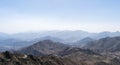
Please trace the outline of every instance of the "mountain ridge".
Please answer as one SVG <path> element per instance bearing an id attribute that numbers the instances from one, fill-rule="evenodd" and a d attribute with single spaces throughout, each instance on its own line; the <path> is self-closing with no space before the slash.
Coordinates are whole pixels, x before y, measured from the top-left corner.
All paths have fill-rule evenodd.
<path id="1" fill-rule="evenodd" d="M 86 48 L 94 50 L 105 51 L 103 52 L 108 51 L 113 52 L 120 51 L 120 47 L 119 49 L 120 45 L 120 36 L 116 36 L 118 37 L 109 37 L 103 38 L 99 40 L 98 40 L 88 43 L 89 44 L 85 46 Z"/>

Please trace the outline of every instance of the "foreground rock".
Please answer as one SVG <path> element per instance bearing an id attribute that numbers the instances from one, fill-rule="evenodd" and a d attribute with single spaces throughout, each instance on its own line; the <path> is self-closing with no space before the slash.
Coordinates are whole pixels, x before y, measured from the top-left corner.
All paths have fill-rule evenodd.
<path id="1" fill-rule="evenodd" d="M 0 53 L 0 65 L 120 65 L 120 59 L 109 57 L 100 56 L 96 55 L 92 54 L 94 55 L 90 55 L 84 54 L 86 55 L 82 54 L 84 55 L 80 54 L 76 55 L 77 53 L 69 55 L 62 57 L 58 56 L 60 57 L 56 56 L 49 55 L 47 56 L 38 56 L 26 55 L 16 54 L 12 54 L 8 52 L 2 52 L 4 53 Z"/>
<path id="2" fill-rule="evenodd" d="M 65 60 L 65 58 L 61 58 L 56 56 L 48 56 L 38 57 L 30 55 L 26 55 L 16 54 L 12 54 L 8 52 L 3 52 L 5 53 L 1 53 L 0 56 L 0 65 L 75 65 L 73 64 L 77 65 L 77 64 L 73 62 L 66 58 Z"/>

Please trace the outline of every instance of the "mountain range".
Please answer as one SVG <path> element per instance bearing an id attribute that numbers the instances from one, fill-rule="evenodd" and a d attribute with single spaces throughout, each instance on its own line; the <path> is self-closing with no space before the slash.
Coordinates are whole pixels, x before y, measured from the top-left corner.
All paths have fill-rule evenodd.
<path id="1" fill-rule="evenodd" d="M 105 52 L 107 51 L 111 52 L 115 52 L 120 51 L 120 36 L 116 36 L 118 37 L 109 37 L 103 38 L 99 40 L 93 41 L 87 44 L 85 47 L 86 48 L 93 50 L 94 50 Z"/>
<path id="2" fill-rule="evenodd" d="M 61 42 L 59 41 L 62 40 L 55 37 L 51 37 L 47 36 L 48 37 L 38 38 L 36 40 L 32 40 L 33 42 L 34 43 L 29 43 L 30 45 L 25 46 L 20 49 L 11 51 L 11 53 L 7 51 L 5 52 L 1 52 L 0 55 L 0 65 L 5 65 L 9 63 L 9 65 L 120 65 L 120 47 L 119 49 L 120 43 L 120 36 L 112 37 L 108 37 L 97 39 L 92 38 L 88 37 L 82 39 L 78 41 L 77 41 L 76 45 L 75 42 L 73 47 L 73 45 L 69 45 Z M 6 42 L 10 42 L 14 40 L 15 39 L 8 39 L 11 41 L 7 41 L 6 39 Z M 83 45 L 82 47 L 80 46 Z M 8 43 L 7 45 L 9 45 Z M 48 40 L 45 40 L 46 39 Z M 19 44 L 18 45 L 19 47 Z"/>
<path id="3" fill-rule="evenodd" d="M 23 64 L 27 62 L 27 64 L 35 65 L 39 64 L 40 65 L 69 65 L 67 64 L 72 65 L 119 65 L 120 63 L 120 53 L 118 56 L 109 54 L 105 54 L 97 53 L 96 51 L 89 49 L 84 49 L 76 47 L 72 47 L 68 45 L 62 43 L 56 42 L 49 40 L 42 40 L 44 41 L 40 41 L 32 45 L 19 50 L 13 53 L 13 55 L 13 57 L 15 56 L 17 59 L 18 64 L 20 64 L 21 61 Z M 12 62 L 14 62 L 16 62 L 16 60 L 13 61 L 13 59 L 14 58 L 10 58 L 12 59 L 4 60 L 5 63 L 6 61 L 6 63 L 10 61 L 11 60 L 12 60 Z M 27 58 L 20 59 L 18 58 L 22 55 L 27 55 Z M 18 55 L 14 55 L 14 54 L 20 54 Z M 25 59 L 24 60 L 24 61 L 21 60 Z M 9 56 L 11 55 L 6 55 Z M 2 59 L 4 58 L 3 56 Z M 116 37 L 115 39 L 117 39 Z M 41 62 L 43 63 L 40 63 Z"/>
<path id="4" fill-rule="evenodd" d="M 111 37 L 120 36 L 120 32 L 116 31 L 118 32 L 107 32 L 95 33 L 91 33 L 84 31 L 79 30 L 75 31 L 65 30 L 67 31 L 48 31 L 36 32 L 20 33 L 14 34 L 10 34 L 0 33 L 0 47 L 1 45 L 3 49 L 4 47 L 4 51 L 5 50 L 15 49 L 13 50 L 18 49 L 28 46 L 29 46 L 35 43 L 36 42 L 48 39 L 49 40 L 50 40 L 63 43 L 65 44 L 74 45 L 72 46 L 76 45 L 74 46 L 80 46 L 80 47 L 85 45 L 87 43 L 93 40 L 96 40 L 107 37 Z"/>

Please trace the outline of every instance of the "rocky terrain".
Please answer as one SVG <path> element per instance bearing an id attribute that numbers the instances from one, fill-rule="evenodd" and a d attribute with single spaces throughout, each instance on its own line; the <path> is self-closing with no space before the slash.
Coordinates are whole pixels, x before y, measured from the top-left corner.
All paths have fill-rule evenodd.
<path id="1" fill-rule="evenodd" d="M 78 52 L 76 51 L 75 53 L 71 53 L 67 55 L 63 56 L 45 55 L 47 56 L 36 56 L 30 55 L 20 54 L 14 53 L 14 54 L 7 51 L 5 52 L 0 53 L 0 65 L 9 65 L 7 64 L 12 65 L 120 65 L 120 59 L 116 58 L 114 58 L 107 56 L 107 57 L 99 55 L 92 53 L 93 54 L 86 53 L 86 54 L 84 53 L 80 53 L 78 50 Z"/>
<path id="2" fill-rule="evenodd" d="M 16 54 L 12 54 L 8 52 L 3 52 L 5 53 L 0 53 L 0 65 L 75 65 L 73 64 L 77 65 L 77 64 L 66 58 L 63 58 L 55 56 L 41 56 L 43 57 L 40 56 L 38 57 L 30 55 L 26 55 Z"/>
<path id="3" fill-rule="evenodd" d="M 21 49 L 16 51 L 14 51 L 11 53 L 7 51 L 5 52 L 1 52 L 0 55 L 0 65 L 9 65 L 7 64 L 12 65 L 120 65 L 120 58 L 119 43 L 120 37 L 106 37 L 108 38 L 103 38 L 99 40 L 91 41 L 90 43 L 86 43 L 88 44 L 83 48 L 76 47 L 68 45 L 62 43 L 49 40 L 46 40 L 40 41 L 32 45 Z"/>
<path id="4" fill-rule="evenodd" d="M 99 40 L 93 41 L 89 43 L 85 46 L 85 48 L 98 51 L 101 52 L 119 52 L 120 50 L 120 36 L 116 37 L 109 37 L 103 38 Z"/>
<path id="5" fill-rule="evenodd" d="M 32 45 L 19 50 L 17 52 L 24 54 L 29 54 L 38 56 L 43 55 L 57 54 L 58 53 L 64 50 L 65 49 L 71 47 L 68 45 L 66 45 L 62 43 L 56 42 L 49 40 L 43 40 L 45 41 L 41 41 L 36 43 Z"/>

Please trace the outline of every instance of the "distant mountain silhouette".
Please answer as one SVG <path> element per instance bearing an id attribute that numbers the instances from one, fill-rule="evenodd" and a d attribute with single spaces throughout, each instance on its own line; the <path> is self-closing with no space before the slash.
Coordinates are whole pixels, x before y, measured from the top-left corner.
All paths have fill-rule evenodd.
<path id="1" fill-rule="evenodd" d="M 92 36 L 94 37 L 92 38 L 99 39 L 107 37 L 113 37 L 120 36 L 120 32 L 118 31 L 114 32 L 110 32 L 106 31 L 104 32 L 98 33 Z"/>
<path id="2" fill-rule="evenodd" d="M 73 31 L 69 30 L 64 30 L 66 31 L 47 31 L 39 32 L 35 32 L 29 33 L 31 32 L 26 33 L 22 33 L 16 34 L 11 35 L 12 38 L 18 39 L 26 41 L 27 40 L 28 41 L 36 39 L 40 39 L 44 38 L 48 36 L 49 37 L 53 37 L 59 39 L 60 39 L 65 43 L 72 43 L 85 38 L 88 37 L 92 38 L 93 39 L 98 39 L 107 37 L 111 37 L 120 36 L 120 32 L 119 31 L 115 32 L 107 32 L 93 33 L 88 32 L 80 30 Z"/>
<path id="3" fill-rule="evenodd" d="M 3 33 L 0 32 L 0 41 L 7 39 L 9 39 L 11 37 L 7 34 Z"/>
<path id="4" fill-rule="evenodd" d="M 50 40 L 56 42 L 63 42 L 65 41 L 61 39 L 56 37 L 46 36 L 45 37 L 37 38 L 33 40 L 37 41 Z"/>
<path id="5" fill-rule="evenodd" d="M 51 31 L 39 32 L 35 33 L 37 32 L 33 33 L 24 33 L 14 34 L 13 37 L 14 38 L 25 40 L 30 40 L 37 39 L 49 36 L 49 37 L 53 37 L 58 38 L 64 40 L 65 43 L 72 42 L 79 40 L 92 34 L 85 31 L 80 31 L 82 30 L 74 31 L 66 30 L 64 31 Z"/>
<path id="6" fill-rule="evenodd" d="M 77 47 L 82 47 L 86 45 L 88 43 L 93 41 L 95 40 L 89 37 L 87 37 L 85 38 L 80 40 L 75 43 L 71 44 Z"/>
<path id="7" fill-rule="evenodd" d="M 29 46 L 35 43 L 36 42 L 45 40 L 49 39 L 56 42 L 61 42 L 65 44 L 68 44 L 72 45 L 70 44 L 74 45 L 74 44 L 78 46 L 80 46 L 80 47 L 85 45 L 87 41 L 91 41 L 89 40 L 85 40 L 85 38 L 91 38 L 95 40 L 96 40 L 107 37 L 111 37 L 120 36 L 120 32 L 116 31 L 118 32 L 107 32 L 95 33 L 91 33 L 84 31 L 79 30 L 75 31 L 66 30 L 64 31 L 48 31 L 38 32 L 34 32 L 30 33 L 32 32 L 25 33 L 11 34 L 0 33 L 0 46 L 5 47 L 3 48 L 8 48 L 5 50 L 16 49 L 21 48 L 27 46 Z"/>
<path id="8" fill-rule="evenodd" d="M 23 40 L 8 38 L 10 39 L 1 40 L 0 42 L 0 46 L 1 46 L 8 49 L 5 50 L 9 49 L 7 50 L 13 49 L 17 49 L 28 46 L 34 43 L 34 41 L 23 41 Z"/>

